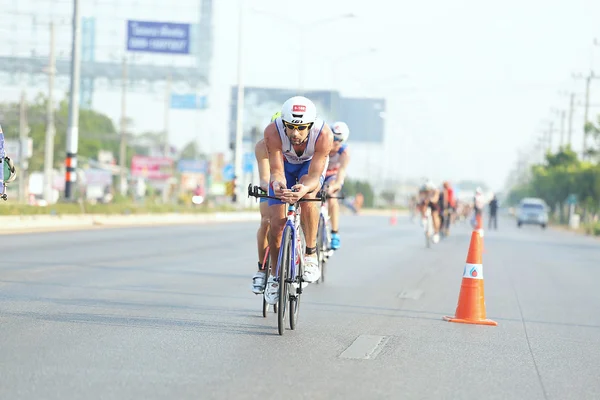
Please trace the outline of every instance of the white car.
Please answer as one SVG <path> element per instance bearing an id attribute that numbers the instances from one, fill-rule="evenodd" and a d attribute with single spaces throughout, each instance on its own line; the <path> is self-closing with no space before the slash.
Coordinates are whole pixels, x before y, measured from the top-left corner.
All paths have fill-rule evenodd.
<path id="1" fill-rule="evenodd" d="M 544 200 L 537 198 L 524 198 L 520 202 L 516 212 L 518 228 L 525 224 L 538 225 L 545 229 L 548 223 L 548 207 Z"/>

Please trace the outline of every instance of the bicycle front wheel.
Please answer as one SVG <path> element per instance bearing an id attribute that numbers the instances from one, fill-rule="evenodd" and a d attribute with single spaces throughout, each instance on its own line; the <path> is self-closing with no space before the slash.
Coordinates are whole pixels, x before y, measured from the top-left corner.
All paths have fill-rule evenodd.
<path id="1" fill-rule="evenodd" d="M 294 285 L 290 284 L 289 306 L 290 322 L 290 329 L 295 331 L 299 312 L 300 301 L 302 290 L 302 282 L 303 270 L 302 268 L 303 262 L 299 262 L 299 270 L 295 271 L 295 277 L 291 273 L 292 266 L 290 263 L 290 269 L 288 275 L 289 279 L 295 283 L 296 289 L 294 293 Z M 304 235 L 301 227 L 298 228 L 297 234 L 300 241 L 300 249 L 296 248 L 296 257 L 301 257 L 303 253 L 302 249 L 306 246 Z"/>
<path id="2" fill-rule="evenodd" d="M 292 233 L 291 229 L 287 225 L 284 229 L 282 236 L 282 240 L 280 248 L 279 267 L 279 289 L 278 312 L 278 331 L 280 335 L 283 335 L 285 330 L 285 321 L 288 297 L 288 285 L 289 271 L 291 271 L 291 262 L 293 261 L 291 255 L 291 249 L 294 244 L 292 242 Z"/>

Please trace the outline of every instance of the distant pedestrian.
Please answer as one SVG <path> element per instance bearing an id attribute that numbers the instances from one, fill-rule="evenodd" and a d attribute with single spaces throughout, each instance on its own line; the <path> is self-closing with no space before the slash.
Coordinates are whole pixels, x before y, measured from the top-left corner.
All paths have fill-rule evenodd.
<path id="1" fill-rule="evenodd" d="M 497 220 L 498 202 L 497 197 L 495 194 L 489 204 L 489 210 L 490 216 L 489 223 L 489 227 L 490 231 L 492 229 L 492 225 L 494 226 L 494 230 L 497 230 Z"/>

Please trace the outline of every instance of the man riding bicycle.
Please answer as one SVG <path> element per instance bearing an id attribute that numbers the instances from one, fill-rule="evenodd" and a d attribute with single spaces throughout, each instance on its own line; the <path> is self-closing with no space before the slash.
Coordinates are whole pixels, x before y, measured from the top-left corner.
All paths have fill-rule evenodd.
<path id="1" fill-rule="evenodd" d="M 253 277 L 252 291 L 256 294 L 262 293 L 266 277 L 266 273 L 263 262 L 268 244 L 267 236 L 269 229 L 269 211 L 267 198 L 260 198 L 260 206 L 261 221 L 257 233 L 258 259 L 258 270 Z M 270 173 L 269 161 L 267 149 L 264 138 L 255 143 L 255 153 L 258 169 L 258 173 L 260 182 L 259 186 L 265 193 L 268 192 Z M 271 118 L 271 123 L 281 116 L 281 112 L 277 112 Z"/>
<path id="2" fill-rule="evenodd" d="M 443 189 L 440 194 L 440 201 L 439 199 L 440 210 L 439 210 L 441 222 L 441 232 L 443 232 L 444 236 L 449 236 L 449 228 L 452 221 L 453 216 L 456 211 L 456 203 L 453 189 L 450 185 L 448 181 L 443 181 Z"/>
<path id="3" fill-rule="evenodd" d="M 302 96 L 296 96 L 287 100 L 282 107 L 281 116 L 265 128 L 264 137 L 268 152 L 271 172 L 269 190 L 269 194 L 282 200 L 268 199 L 270 224 L 269 242 L 271 261 L 271 269 L 264 294 L 265 301 L 272 305 L 278 302 L 278 283 L 275 279 L 281 236 L 286 220 L 286 203 L 294 203 L 304 197 L 315 198 L 323 183 L 333 139 L 331 130 L 325 122 L 317 118 L 316 107 L 312 101 Z M 319 207 L 317 202 L 301 202 L 301 223 L 306 242 L 303 279 L 307 283 L 315 282 L 321 277 L 316 252 L 316 240 L 319 217 Z"/>
<path id="4" fill-rule="evenodd" d="M 432 240 L 435 244 L 439 242 L 440 223 L 439 202 L 440 192 L 431 181 L 428 181 L 419 188 L 419 202 L 417 207 L 420 212 L 422 218 L 426 220 L 426 211 L 428 207 L 431 211 L 432 221 L 433 221 L 434 233 Z"/>
<path id="5" fill-rule="evenodd" d="M 333 135 L 333 145 L 329 157 L 329 162 L 324 185 L 326 185 L 328 194 L 332 195 L 342 189 L 346 175 L 346 171 L 350 158 L 348 147 L 346 142 L 349 136 L 349 129 L 346 123 L 342 122 L 335 122 L 331 128 Z M 331 248 L 336 251 L 340 247 L 339 224 L 339 203 L 337 198 L 330 198 L 328 201 L 328 212 L 331 219 L 332 234 L 331 239 Z"/>

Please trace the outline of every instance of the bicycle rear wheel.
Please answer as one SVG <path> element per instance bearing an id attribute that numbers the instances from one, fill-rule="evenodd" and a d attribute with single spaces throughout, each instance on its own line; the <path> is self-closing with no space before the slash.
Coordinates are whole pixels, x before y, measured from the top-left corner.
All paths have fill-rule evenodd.
<path id="1" fill-rule="evenodd" d="M 279 267 L 279 289 L 278 312 L 278 331 L 280 335 L 283 335 L 285 330 L 285 320 L 288 298 L 288 275 L 291 268 L 291 246 L 293 246 L 292 239 L 292 232 L 290 227 L 286 226 L 284 229 L 282 236 L 282 240 L 280 248 Z"/>
<path id="2" fill-rule="evenodd" d="M 262 314 L 266 319 L 269 308 L 269 304 L 266 301 L 264 295 L 264 290 L 270 274 L 271 265 L 270 254 L 270 250 L 268 246 L 266 250 L 265 260 L 263 261 L 263 265 L 265 273 L 265 284 L 263 288 L 263 294 L 262 298 L 263 302 Z"/>
<path id="3" fill-rule="evenodd" d="M 327 251 L 328 251 L 326 242 L 325 221 L 322 214 L 319 219 L 317 235 L 317 256 L 320 272 L 321 270 L 321 277 L 316 282 L 318 285 L 322 280 L 324 283 L 324 274 Z"/>

